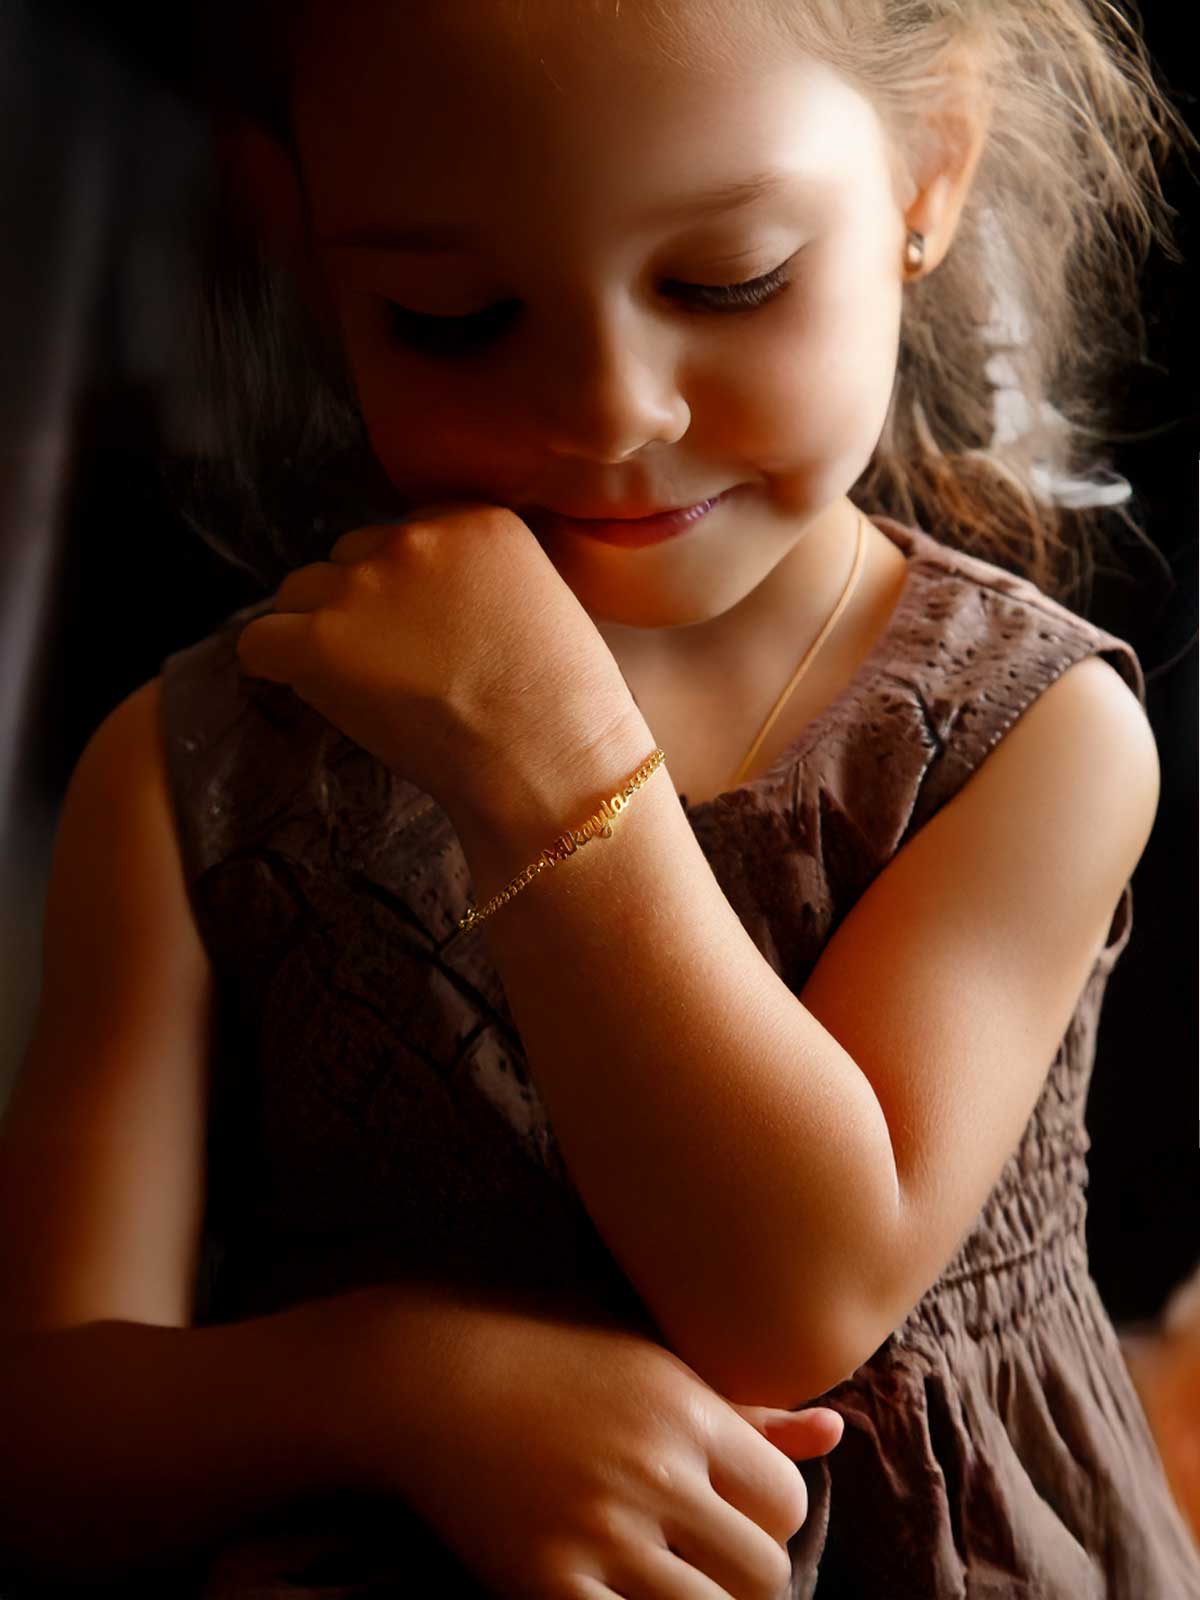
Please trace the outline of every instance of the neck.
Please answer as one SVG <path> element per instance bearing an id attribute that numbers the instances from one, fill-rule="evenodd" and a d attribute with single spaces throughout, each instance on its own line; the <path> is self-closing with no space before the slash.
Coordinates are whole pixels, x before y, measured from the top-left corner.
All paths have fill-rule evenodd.
<path id="1" fill-rule="evenodd" d="M 723 698 L 743 686 L 754 704 L 755 687 L 785 682 L 838 603 L 854 560 L 860 512 L 843 497 L 798 529 L 788 550 L 764 578 L 737 603 L 709 620 L 672 628 L 637 628 L 601 620 L 595 622 L 635 696 L 669 701 L 673 685 L 688 684 L 688 699 L 704 694 L 706 684 Z M 788 538 L 786 527 L 779 528 L 780 540 Z"/>

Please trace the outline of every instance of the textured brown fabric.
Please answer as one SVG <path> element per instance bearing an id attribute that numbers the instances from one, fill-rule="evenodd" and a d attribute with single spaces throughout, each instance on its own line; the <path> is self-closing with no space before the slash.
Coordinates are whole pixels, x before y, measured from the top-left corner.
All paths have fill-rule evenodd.
<path id="1" fill-rule="evenodd" d="M 280 686 L 243 676 L 234 650 L 238 633 L 265 600 L 164 662 L 164 733 L 191 905 L 220 983 L 223 1016 L 213 1067 L 207 1243 L 197 1320 L 238 1319 L 389 1275 L 586 1287 L 618 1310 L 640 1305 L 572 1187 L 481 933 L 456 931 L 473 886 L 446 814 Z M 867 1363 L 821 1399 L 845 1417 L 845 1437 L 829 1458 L 803 1464 L 811 1513 L 793 1543 L 793 1595 L 903 1600 L 1030 1596 L 1043 1600 L 1200 1600 L 1200 1558 L 1177 1509 L 1086 1259 L 1086 1101 L 1104 985 L 1132 930 L 1128 885 L 1026 1129 L 975 1223 L 933 1287 Z M 1075 661 L 1100 652 L 1144 700 L 1143 675 L 1133 650 L 999 567 L 945 547 L 924 531 L 875 517 L 908 559 L 906 584 L 887 628 L 846 687 L 763 776 L 686 811 L 716 878 L 764 958 L 798 994 L 833 933 L 882 868 L 958 791 L 1039 694 Z M 372 1514 L 366 1502 L 303 1508 L 230 1540 L 198 1581 L 205 1600 L 482 1594 L 429 1530 L 395 1503 Z"/>

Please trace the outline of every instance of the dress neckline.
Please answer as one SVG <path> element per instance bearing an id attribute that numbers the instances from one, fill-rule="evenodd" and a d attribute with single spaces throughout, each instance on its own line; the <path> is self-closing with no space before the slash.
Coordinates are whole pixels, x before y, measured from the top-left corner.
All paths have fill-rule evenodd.
<path id="1" fill-rule="evenodd" d="M 909 613 L 915 601 L 914 568 L 925 545 L 936 542 L 917 528 L 880 513 L 871 513 L 868 519 L 899 548 L 906 559 L 906 569 L 898 598 L 885 626 L 846 684 L 804 727 L 799 735 L 785 747 L 767 770 L 705 800 L 688 803 L 685 794 L 679 795 L 681 805 L 689 818 L 706 813 L 736 795 L 774 787 L 782 776 L 818 744 L 843 708 L 855 698 L 889 655 L 893 638 L 907 624 Z"/>

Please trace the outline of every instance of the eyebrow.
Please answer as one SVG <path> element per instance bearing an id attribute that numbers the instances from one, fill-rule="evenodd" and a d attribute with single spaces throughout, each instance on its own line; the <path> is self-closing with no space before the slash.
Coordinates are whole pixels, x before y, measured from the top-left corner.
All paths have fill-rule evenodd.
<path id="1" fill-rule="evenodd" d="M 762 199 L 774 196 L 794 186 L 800 174 L 765 170 L 717 186 L 672 202 L 641 220 L 673 221 L 685 217 L 712 215 L 745 208 Z M 366 224 L 339 230 L 320 237 L 319 242 L 339 247 L 432 253 L 465 245 L 472 239 L 472 229 L 454 224 L 433 224 L 420 227 Z"/>

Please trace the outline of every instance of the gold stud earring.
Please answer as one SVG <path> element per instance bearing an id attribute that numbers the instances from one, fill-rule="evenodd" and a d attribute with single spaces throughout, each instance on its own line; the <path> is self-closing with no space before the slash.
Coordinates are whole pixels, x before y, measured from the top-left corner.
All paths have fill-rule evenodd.
<path id="1" fill-rule="evenodd" d="M 924 262 L 926 241 L 925 236 L 915 230 L 909 229 L 905 257 L 906 269 L 910 272 L 916 273 L 922 266 Z"/>

